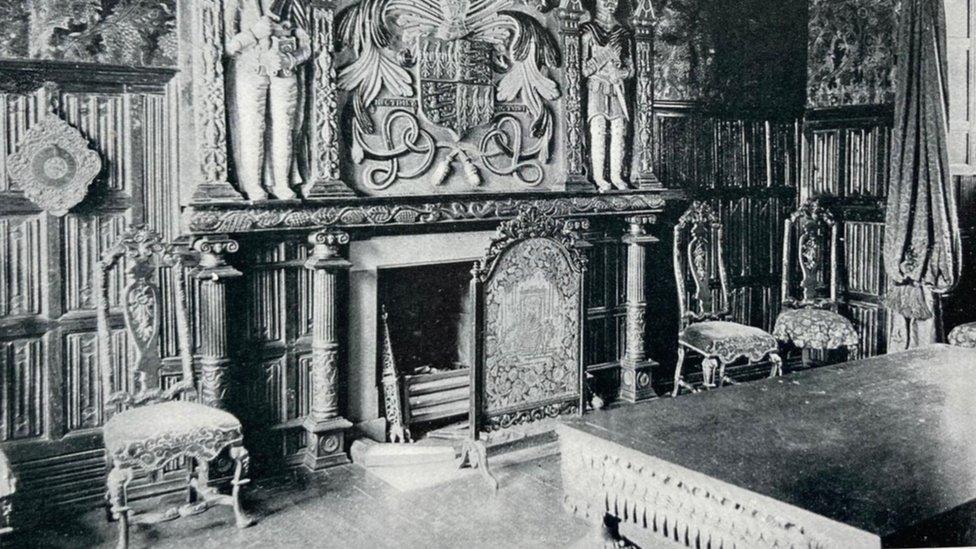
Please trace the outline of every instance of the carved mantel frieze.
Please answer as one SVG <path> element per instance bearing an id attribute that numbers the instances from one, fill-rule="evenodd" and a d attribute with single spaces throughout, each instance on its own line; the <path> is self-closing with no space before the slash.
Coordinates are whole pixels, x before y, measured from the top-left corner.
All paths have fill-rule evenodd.
<path id="1" fill-rule="evenodd" d="M 547 215 L 558 217 L 652 213 L 663 211 L 668 200 L 683 199 L 683 193 L 676 191 L 650 193 L 636 191 L 604 194 L 536 193 L 520 195 L 498 195 L 442 198 L 424 197 L 389 199 L 367 198 L 299 203 L 270 203 L 248 206 L 231 204 L 214 207 L 198 206 L 184 209 L 184 222 L 189 232 L 196 234 L 229 234 L 255 232 L 286 231 L 332 227 L 339 228 L 455 224 L 465 222 L 503 221 L 517 216 L 520 205 L 533 206 Z"/>

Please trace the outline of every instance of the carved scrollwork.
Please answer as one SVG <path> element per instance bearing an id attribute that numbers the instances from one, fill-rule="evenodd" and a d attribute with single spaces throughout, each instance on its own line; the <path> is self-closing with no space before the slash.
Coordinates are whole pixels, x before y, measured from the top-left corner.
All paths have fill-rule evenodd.
<path id="1" fill-rule="evenodd" d="M 664 207 L 664 199 L 658 195 L 640 194 L 576 197 L 556 197 L 527 200 L 516 198 L 418 202 L 414 203 L 328 205 L 298 208 L 288 205 L 272 205 L 259 209 L 254 208 L 226 210 L 186 209 L 184 215 L 190 230 L 197 233 L 234 233 L 254 231 L 307 229 L 328 226 L 346 227 L 351 226 L 413 225 L 509 219 L 517 215 L 521 205 L 530 205 L 547 215 L 558 217 L 611 212 L 658 211 Z"/>
<path id="2" fill-rule="evenodd" d="M 564 249 L 571 266 L 577 271 L 581 271 L 585 265 L 586 258 L 576 245 L 579 239 L 579 232 L 588 228 L 588 221 L 584 219 L 570 221 L 558 219 L 531 204 L 523 204 L 517 207 L 518 214 L 514 218 L 503 223 L 499 226 L 484 258 L 479 261 L 476 273 L 482 281 L 486 281 L 496 267 L 496 264 L 505 250 L 519 241 L 531 239 L 549 239 L 558 243 Z"/>
<path id="3" fill-rule="evenodd" d="M 437 0 L 361 0 L 338 13 L 335 27 L 354 56 L 338 73 L 338 86 L 351 93 L 352 161 L 365 165 L 360 174 L 362 184 L 370 190 L 383 190 L 402 180 L 414 179 L 429 173 L 435 185 L 445 184 L 453 173 L 472 187 L 483 185 L 483 170 L 533 187 L 541 183 L 552 145 L 553 117 L 549 104 L 560 96 L 559 87 L 548 71 L 563 64 L 556 38 L 531 13 L 504 0 L 481 0 L 469 2 L 441 2 Z M 487 126 L 489 135 L 468 141 L 469 132 Z M 375 112 L 382 112 L 379 125 L 373 118 Z M 511 113 L 527 113 L 525 118 Z"/>
<path id="4" fill-rule="evenodd" d="M 515 426 L 555 418 L 564 415 L 577 413 L 579 409 L 578 402 L 574 401 L 567 401 L 543 406 L 527 410 L 522 410 L 510 413 L 503 414 L 489 418 L 486 424 L 486 428 L 490 431 L 495 431 L 507 429 Z"/>
<path id="5" fill-rule="evenodd" d="M 98 153 L 89 148 L 88 140 L 77 130 L 54 113 L 50 113 L 30 128 L 19 142 L 16 150 L 6 158 L 9 176 L 16 182 L 26 197 L 41 208 L 56 216 L 64 216 L 69 209 L 83 200 L 90 185 L 101 171 L 102 163 Z"/>

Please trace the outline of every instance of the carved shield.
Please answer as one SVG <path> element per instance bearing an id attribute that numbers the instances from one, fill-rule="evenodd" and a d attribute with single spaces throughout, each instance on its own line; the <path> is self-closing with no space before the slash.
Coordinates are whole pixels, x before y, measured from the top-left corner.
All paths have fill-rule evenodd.
<path id="1" fill-rule="evenodd" d="M 570 261 L 562 244 L 547 238 L 530 238 L 515 243 L 503 252 L 485 286 L 484 377 L 484 400 L 489 428 L 501 428 L 557 415 L 578 409 L 580 385 L 580 283 L 582 274 Z"/>
<path id="2" fill-rule="evenodd" d="M 418 78 L 420 85 L 420 110 L 431 123 L 450 129 L 460 136 L 470 129 L 489 123 L 494 113 L 495 92 L 491 75 L 492 44 L 486 42 L 462 39 L 448 40 L 427 36 L 419 39 Z"/>

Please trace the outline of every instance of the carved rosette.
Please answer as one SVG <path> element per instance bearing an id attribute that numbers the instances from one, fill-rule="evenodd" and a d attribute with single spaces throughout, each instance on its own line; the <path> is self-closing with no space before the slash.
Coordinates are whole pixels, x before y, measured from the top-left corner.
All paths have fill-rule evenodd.
<path id="1" fill-rule="evenodd" d="M 90 185 L 101 170 L 102 162 L 97 152 L 89 148 L 89 143 L 81 133 L 54 113 L 46 116 L 30 128 L 19 142 L 16 151 L 7 156 L 6 161 L 9 174 L 30 201 L 55 216 L 64 216 L 69 209 L 83 200 Z"/>
<path id="2" fill-rule="evenodd" d="M 566 172 L 567 180 L 583 184 L 587 180 L 585 163 L 583 156 L 583 120 L 581 96 L 582 85 L 581 70 L 579 25 L 584 10 L 578 0 L 566 0 L 558 10 L 560 25 L 559 33 L 561 38 L 565 65 L 564 69 L 565 87 L 564 100 Z"/>
<path id="3" fill-rule="evenodd" d="M 639 188 L 658 188 L 662 185 L 654 173 L 654 113 L 653 109 L 654 91 L 654 65 L 653 40 L 655 21 L 653 6 L 650 0 L 640 0 L 634 11 L 634 19 L 636 64 L 635 68 L 636 80 L 635 138 L 633 144 L 633 180 L 638 183 Z"/>

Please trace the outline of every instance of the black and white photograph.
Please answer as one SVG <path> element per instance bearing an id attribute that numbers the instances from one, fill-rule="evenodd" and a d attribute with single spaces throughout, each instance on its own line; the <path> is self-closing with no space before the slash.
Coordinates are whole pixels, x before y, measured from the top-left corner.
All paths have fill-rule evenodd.
<path id="1" fill-rule="evenodd" d="M 976 0 L 0 0 L 0 546 L 4 549 L 657 549 L 848 549 L 976 547 Z"/>

